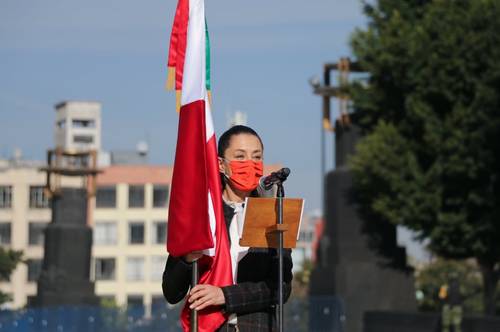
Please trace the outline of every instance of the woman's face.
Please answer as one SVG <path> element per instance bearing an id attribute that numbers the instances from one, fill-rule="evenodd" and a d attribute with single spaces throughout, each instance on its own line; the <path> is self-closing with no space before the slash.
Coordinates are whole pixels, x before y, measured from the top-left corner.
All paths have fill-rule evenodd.
<path id="1" fill-rule="evenodd" d="M 228 162 L 233 160 L 242 161 L 248 160 L 259 161 L 263 161 L 263 149 L 261 144 L 259 138 L 253 135 L 249 134 L 242 133 L 242 134 L 233 135 L 230 139 L 228 148 L 224 152 L 224 160 L 221 158 L 219 158 L 219 168 L 220 172 L 224 173 L 228 176 L 231 176 L 231 170 Z"/>

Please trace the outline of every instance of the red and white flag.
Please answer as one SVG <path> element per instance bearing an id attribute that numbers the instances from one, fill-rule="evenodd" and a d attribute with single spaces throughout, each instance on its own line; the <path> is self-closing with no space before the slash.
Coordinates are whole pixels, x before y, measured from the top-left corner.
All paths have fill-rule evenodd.
<path id="1" fill-rule="evenodd" d="M 180 109 L 177 143 L 169 206 L 167 250 L 171 255 L 178 257 L 194 251 L 203 251 L 207 254 L 200 260 L 200 283 L 222 286 L 233 284 L 229 245 L 222 205 L 222 191 L 218 166 L 216 140 L 211 114 L 209 98 L 210 83 L 209 56 L 210 49 L 205 17 L 204 0 L 179 0 L 171 36 L 168 65 L 169 73 L 167 87 L 177 89 L 177 104 Z M 214 331 L 227 319 L 222 312 L 214 306 L 200 311 L 198 315 L 198 331 Z M 181 318 L 184 331 L 189 331 L 189 309 L 185 304 Z"/>

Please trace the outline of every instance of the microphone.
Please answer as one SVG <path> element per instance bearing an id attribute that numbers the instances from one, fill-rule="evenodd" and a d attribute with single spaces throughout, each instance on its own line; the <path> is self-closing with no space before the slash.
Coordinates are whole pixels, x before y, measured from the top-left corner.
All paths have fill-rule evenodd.
<path id="1" fill-rule="evenodd" d="M 273 172 L 269 175 L 261 178 L 259 182 L 260 187 L 267 191 L 272 189 L 273 185 L 285 182 L 290 173 L 290 169 L 285 167 L 275 172 Z"/>

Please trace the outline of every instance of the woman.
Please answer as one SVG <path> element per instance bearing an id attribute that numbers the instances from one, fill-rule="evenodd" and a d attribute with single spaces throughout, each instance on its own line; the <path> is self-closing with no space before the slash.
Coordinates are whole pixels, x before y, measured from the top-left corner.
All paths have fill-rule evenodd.
<path id="1" fill-rule="evenodd" d="M 263 144 L 257 133 L 251 128 L 244 126 L 233 126 L 220 137 L 218 146 L 219 168 L 221 175 L 223 204 L 225 220 L 231 245 L 231 255 L 233 270 L 233 280 L 237 280 L 236 284 L 224 287 L 209 285 L 198 285 L 189 291 L 192 261 L 201 257 L 201 253 L 195 252 L 182 257 L 169 256 L 165 269 L 162 286 L 164 295 L 167 301 L 173 304 L 179 302 L 188 294 L 188 302 L 192 310 L 200 310 L 210 306 L 219 306 L 229 317 L 218 331 L 236 331 L 247 332 L 271 331 L 276 329 L 275 305 L 278 301 L 278 258 L 276 249 L 240 247 L 238 242 L 242 231 L 242 216 L 244 200 L 248 197 L 257 195 L 256 189 L 263 170 Z M 291 250 L 284 250 L 284 301 L 288 299 L 291 291 L 292 269 Z"/>

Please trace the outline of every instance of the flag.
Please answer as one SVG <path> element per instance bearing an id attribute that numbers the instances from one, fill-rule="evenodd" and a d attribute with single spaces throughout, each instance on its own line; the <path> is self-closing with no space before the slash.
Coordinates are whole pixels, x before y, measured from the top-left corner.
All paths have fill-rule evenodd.
<path id="1" fill-rule="evenodd" d="M 177 104 L 179 111 L 179 120 L 177 144 L 172 181 L 168 220 L 167 251 L 172 255 L 178 257 L 194 251 L 204 251 L 205 255 L 200 261 L 200 283 L 214 285 L 222 287 L 233 283 L 229 246 L 222 205 L 222 191 L 218 166 L 216 140 L 209 101 L 210 51 L 207 27 L 204 9 L 204 0 L 179 0 L 174 20 L 169 51 L 167 88 L 176 88 Z M 198 323 L 199 331 L 214 331 L 227 319 L 222 312 L 213 306 L 198 312 Z M 189 307 L 185 305 L 181 315 L 182 326 L 185 331 L 189 331 Z"/>

